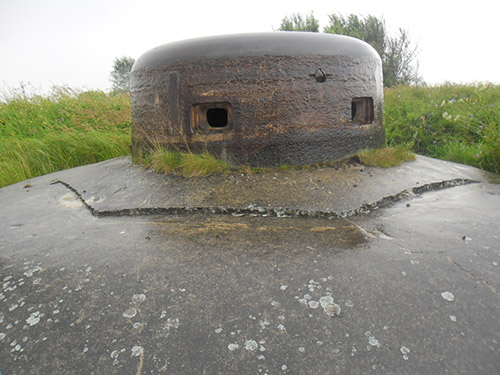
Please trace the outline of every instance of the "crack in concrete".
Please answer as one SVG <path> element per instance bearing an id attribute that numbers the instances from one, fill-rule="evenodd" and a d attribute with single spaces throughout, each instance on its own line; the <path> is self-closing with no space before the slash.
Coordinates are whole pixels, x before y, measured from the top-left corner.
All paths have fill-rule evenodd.
<path id="1" fill-rule="evenodd" d="M 143 348 L 140 355 L 140 359 L 137 370 L 137 375 L 142 375 L 142 373 L 144 362 L 144 352 L 145 352 L 144 348 Z"/>
<path id="2" fill-rule="evenodd" d="M 453 187 L 476 183 L 480 181 L 468 179 L 457 178 L 454 179 L 431 183 L 416 187 L 406 189 L 398 193 L 384 197 L 372 203 L 363 204 L 357 208 L 340 212 L 317 210 L 305 210 L 282 207 L 262 207 L 252 204 L 245 207 L 208 206 L 188 207 L 190 206 L 169 207 L 126 208 L 113 210 L 99 210 L 93 207 L 85 200 L 80 192 L 68 183 L 61 180 L 54 181 L 50 184 L 62 184 L 74 193 L 75 193 L 92 215 L 98 217 L 141 216 L 161 215 L 204 214 L 229 215 L 237 216 L 288 217 L 325 218 L 329 219 L 338 218 L 344 218 L 354 216 L 361 214 L 367 214 L 374 210 L 388 206 L 413 196 L 420 195 L 426 192 L 437 191 Z"/>
<path id="3" fill-rule="evenodd" d="M 497 289 L 486 280 L 475 274 L 474 272 L 470 271 L 457 262 L 450 256 L 447 257 L 447 258 L 449 262 L 453 264 L 466 273 L 472 277 L 480 281 L 484 284 L 493 292 L 498 295 L 499 293 Z"/>

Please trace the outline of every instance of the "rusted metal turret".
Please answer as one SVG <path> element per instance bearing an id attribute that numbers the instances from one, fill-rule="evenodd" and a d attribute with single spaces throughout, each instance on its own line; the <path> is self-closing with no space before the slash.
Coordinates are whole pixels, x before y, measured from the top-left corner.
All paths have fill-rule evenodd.
<path id="1" fill-rule="evenodd" d="M 235 163 L 262 166 L 285 164 L 297 165 L 336 160 L 355 153 L 363 149 L 381 147 L 386 142 L 383 114 L 383 92 L 381 59 L 371 46 L 354 38 L 330 34 L 287 32 L 244 34 L 200 38 L 167 44 L 149 51 L 139 58 L 132 69 L 131 90 L 133 113 L 133 153 L 138 154 L 141 149 L 159 146 L 195 152 L 207 150 L 217 156 Z"/>

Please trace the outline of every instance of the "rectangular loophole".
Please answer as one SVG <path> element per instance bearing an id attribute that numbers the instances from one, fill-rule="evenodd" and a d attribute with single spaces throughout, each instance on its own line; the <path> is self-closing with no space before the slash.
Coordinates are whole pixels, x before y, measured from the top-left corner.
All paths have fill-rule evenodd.
<path id="1" fill-rule="evenodd" d="M 359 97 L 357 98 L 353 98 L 351 103 L 352 123 L 355 124 L 368 124 L 372 123 L 374 119 L 373 102 L 373 97 Z"/>
<path id="2" fill-rule="evenodd" d="M 232 115 L 230 103 L 204 103 L 193 105 L 193 109 L 192 113 L 193 117 L 193 128 L 212 131 L 218 131 L 231 129 L 232 125 L 231 118 Z"/>

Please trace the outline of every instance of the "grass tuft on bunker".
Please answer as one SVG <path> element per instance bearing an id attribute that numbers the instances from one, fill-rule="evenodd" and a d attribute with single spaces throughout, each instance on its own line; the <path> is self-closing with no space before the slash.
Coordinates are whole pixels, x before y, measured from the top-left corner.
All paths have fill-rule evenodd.
<path id="1" fill-rule="evenodd" d="M 387 168 L 397 166 L 405 162 L 415 160 L 415 155 L 402 145 L 398 147 L 388 147 L 381 149 L 363 151 L 354 157 L 350 157 L 343 160 L 332 162 L 325 162 L 311 165 L 299 166 L 280 165 L 279 167 L 253 167 L 246 165 L 237 166 L 229 164 L 228 162 L 221 160 L 207 152 L 199 154 L 168 149 L 163 147 L 158 147 L 149 153 L 143 154 L 133 160 L 144 167 L 150 168 L 159 173 L 188 177 L 204 177 L 208 176 L 232 173 L 255 174 L 290 170 L 338 167 L 345 166 L 349 164 L 359 162 L 367 166 Z"/>
<path id="2" fill-rule="evenodd" d="M 388 147 L 380 149 L 369 150 L 361 152 L 357 155 L 361 163 L 367 166 L 387 168 L 397 166 L 405 162 L 415 160 L 415 155 L 402 145 L 397 147 Z"/>
<path id="3" fill-rule="evenodd" d="M 179 175 L 185 177 L 200 177 L 221 174 L 229 171 L 230 167 L 228 163 L 215 157 L 207 152 L 199 154 L 169 150 L 164 148 L 158 148 L 147 157 L 140 161 L 141 164 L 152 167 L 156 172 L 161 173 Z"/>

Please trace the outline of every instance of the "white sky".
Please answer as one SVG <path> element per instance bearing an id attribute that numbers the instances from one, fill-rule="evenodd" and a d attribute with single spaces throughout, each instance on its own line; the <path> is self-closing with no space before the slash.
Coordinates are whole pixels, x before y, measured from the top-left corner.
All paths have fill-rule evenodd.
<path id="1" fill-rule="evenodd" d="M 201 36 L 247 32 L 264 32 L 279 28 L 282 17 L 297 13 L 308 14 L 311 10 L 320 21 L 320 30 L 327 24 L 327 15 L 334 13 L 383 16 L 391 34 L 401 27 L 409 32 L 411 40 L 419 46 L 420 72 L 426 82 L 433 84 L 446 81 L 467 83 L 478 81 L 500 83 L 500 51 L 499 47 L 500 27 L 500 2 L 493 0 L 462 1 L 458 0 L 379 1 L 373 0 L 289 0 L 283 1 L 261 0 L 239 1 L 193 0 L 189 1 L 133 0 L 0 0 L 0 91 L 19 87 L 21 81 L 44 91 L 54 85 L 67 85 L 74 88 L 108 90 L 111 86 L 109 78 L 114 58 L 128 55 L 136 59 L 149 49 L 168 42 Z"/>

